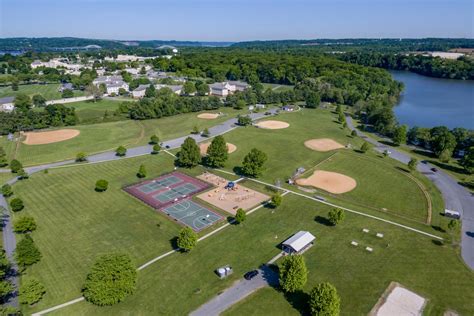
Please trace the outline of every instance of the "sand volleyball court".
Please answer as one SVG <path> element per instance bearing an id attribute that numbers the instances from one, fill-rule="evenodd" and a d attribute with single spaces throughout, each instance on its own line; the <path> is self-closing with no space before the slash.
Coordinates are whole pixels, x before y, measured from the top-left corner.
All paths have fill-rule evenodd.
<path id="1" fill-rule="evenodd" d="M 211 143 L 209 142 L 205 142 L 207 143 L 203 143 L 199 144 L 200 150 L 201 155 L 205 156 L 207 153 L 207 151 Z M 237 148 L 234 144 L 228 143 L 226 143 L 227 147 L 227 151 L 229 154 L 235 152 Z"/>
<path id="2" fill-rule="evenodd" d="M 202 113 L 196 116 L 199 118 L 202 119 L 215 119 L 219 117 L 219 114 L 217 113 Z"/>
<path id="3" fill-rule="evenodd" d="M 327 138 L 323 138 L 319 139 L 311 139 L 304 142 L 304 145 L 308 148 L 312 150 L 323 152 L 344 148 L 344 146 L 337 142 L 331 139 Z"/>
<path id="4" fill-rule="evenodd" d="M 270 120 L 266 120 L 268 121 L 262 121 L 255 124 L 257 127 L 267 129 L 282 129 L 287 128 L 291 125 L 290 124 L 282 121 Z"/>
<path id="5" fill-rule="evenodd" d="M 62 129 L 60 130 L 49 131 L 41 132 L 28 132 L 24 133 L 25 139 L 23 143 L 27 145 L 40 145 L 54 143 L 63 141 L 71 139 L 79 135 L 81 131 L 73 129 Z"/>
<path id="6" fill-rule="evenodd" d="M 300 178 L 296 180 L 296 184 L 304 186 L 312 186 L 326 191 L 335 194 L 339 194 L 348 192 L 354 189 L 357 185 L 356 181 L 352 178 L 348 176 L 339 173 L 319 170 L 316 170 L 312 175 L 307 178 Z"/>

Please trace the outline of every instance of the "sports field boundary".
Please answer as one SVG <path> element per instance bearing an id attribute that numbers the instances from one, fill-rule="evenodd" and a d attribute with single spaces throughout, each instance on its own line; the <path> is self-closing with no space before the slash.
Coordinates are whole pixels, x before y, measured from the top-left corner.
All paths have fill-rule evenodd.
<path id="1" fill-rule="evenodd" d="M 86 299 L 84 297 L 80 297 L 69 301 L 38 312 L 32 314 L 32 316 L 40 316 L 66 307 L 83 301 Z M 180 251 L 179 247 L 171 250 L 152 259 L 138 267 L 136 270 L 140 271 L 157 262 L 158 261 L 163 259 L 171 255 Z M 197 241 L 199 242 L 204 240 L 219 232 L 229 226 L 235 223 L 235 219 L 231 219 L 225 224 L 201 237 Z M 259 209 L 264 207 L 267 204 L 265 203 L 257 206 L 245 213 L 248 215 L 252 214 Z M 284 192 L 283 196 L 290 192 Z"/>

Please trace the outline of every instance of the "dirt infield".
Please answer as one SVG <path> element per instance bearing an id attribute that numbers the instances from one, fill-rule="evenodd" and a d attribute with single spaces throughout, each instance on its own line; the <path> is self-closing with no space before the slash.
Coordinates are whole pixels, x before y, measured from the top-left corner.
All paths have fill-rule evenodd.
<path id="1" fill-rule="evenodd" d="M 296 184 L 304 186 L 312 186 L 326 191 L 335 194 L 339 194 L 348 192 L 354 189 L 357 185 L 356 181 L 352 178 L 348 176 L 338 173 L 320 170 L 316 170 L 312 175 L 307 178 L 301 178 L 296 180 Z"/>
<path id="2" fill-rule="evenodd" d="M 423 311 L 427 302 L 425 298 L 405 288 L 396 282 L 391 282 L 389 286 L 382 295 L 376 304 L 372 309 L 368 315 L 371 316 L 381 316 L 404 315 L 423 315 Z"/>
<path id="3" fill-rule="evenodd" d="M 209 142 L 205 142 L 207 143 L 203 143 L 199 144 L 200 150 L 201 155 L 204 156 L 207 154 L 208 147 L 209 147 L 211 143 Z M 229 154 L 235 152 L 237 148 L 234 144 L 228 143 L 226 143 L 227 147 L 227 150 Z"/>
<path id="4" fill-rule="evenodd" d="M 73 129 L 62 129 L 60 130 L 49 131 L 43 132 L 27 132 L 23 134 L 26 138 L 23 143 L 27 145 L 38 145 L 54 143 L 63 141 L 71 139 L 79 135 L 81 131 Z"/>
<path id="5" fill-rule="evenodd" d="M 268 120 L 266 121 L 262 121 L 255 124 L 257 127 L 267 129 L 282 129 L 287 128 L 290 126 L 289 123 L 288 123 L 281 121 L 272 120 Z"/>
<path id="6" fill-rule="evenodd" d="M 215 119 L 219 117 L 219 114 L 217 113 L 204 113 L 197 115 L 198 118 L 203 119 Z"/>
<path id="7" fill-rule="evenodd" d="M 234 189 L 228 190 L 224 188 L 228 184 L 228 180 L 207 172 L 197 177 L 198 178 L 216 186 L 216 188 L 198 195 L 198 198 L 227 212 L 233 215 L 236 214 L 237 209 L 241 208 L 245 210 L 248 210 L 268 200 L 270 197 L 257 191 L 245 187 L 236 183 Z"/>
<path id="8" fill-rule="evenodd" d="M 304 145 L 308 148 L 312 150 L 323 152 L 344 148 L 344 146 L 337 142 L 331 139 L 327 138 L 323 138 L 319 139 L 311 139 L 304 142 Z"/>

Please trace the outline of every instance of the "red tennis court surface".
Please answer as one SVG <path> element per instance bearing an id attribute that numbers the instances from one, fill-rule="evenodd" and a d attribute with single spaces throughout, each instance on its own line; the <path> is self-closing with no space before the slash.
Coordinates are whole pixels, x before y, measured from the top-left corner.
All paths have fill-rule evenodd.
<path id="1" fill-rule="evenodd" d="M 205 182 L 178 172 L 173 172 L 151 180 L 147 180 L 124 188 L 125 191 L 156 209 L 161 209 L 187 198 L 191 197 L 196 194 L 210 188 L 210 185 Z"/>

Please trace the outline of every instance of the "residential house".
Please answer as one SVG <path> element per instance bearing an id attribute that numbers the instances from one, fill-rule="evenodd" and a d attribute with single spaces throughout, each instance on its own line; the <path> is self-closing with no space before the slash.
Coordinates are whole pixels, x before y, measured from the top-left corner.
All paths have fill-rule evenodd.
<path id="1" fill-rule="evenodd" d="M 94 79 L 92 83 L 98 87 L 103 84 L 106 86 L 107 94 L 119 94 L 119 90 L 122 88 L 128 91 L 129 87 L 127 83 L 123 81 L 122 77 L 118 75 L 113 75 L 115 76 L 100 76 L 95 79 Z"/>
<path id="2" fill-rule="evenodd" d="M 225 82 L 216 83 L 209 85 L 210 90 L 210 94 L 222 97 L 226 97 L 227 95 L 235 93 L 237 91 L 243 91 L 250 87 L 250 85 L 244 82 L 238 81 L 229 81 Z"/>
<path id="3" fill-rule="evenodd" d="M 0 111 L 9 112 L 13 111 L 14 109 L 14 101 L 15 97 L 2 97 L 4 98 L 0 98 Z"/>
<path id="4" fill-rule="evenodd" d="M 150 85 L 148 84 L 146 85 L 140 85 L 135 89 L 132 92 L 133 99 L 134 98 L 143 98 L 145 95 L 146 90 Z"/>
<path id="5" fill-rule="evenodd" d="M 181 94 L 183 90 L 183 86 L 181 85 L 172 85 L 156 84 L 155 87 L 158 91 L 159 90 L 163 88 L 167 88 L 171 90 L 176 94 L 179 95 Z"/>

